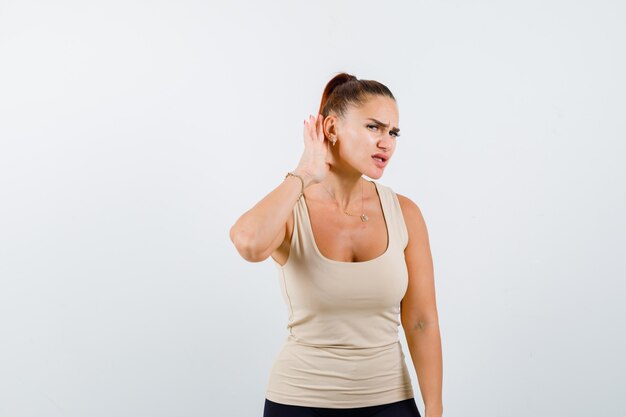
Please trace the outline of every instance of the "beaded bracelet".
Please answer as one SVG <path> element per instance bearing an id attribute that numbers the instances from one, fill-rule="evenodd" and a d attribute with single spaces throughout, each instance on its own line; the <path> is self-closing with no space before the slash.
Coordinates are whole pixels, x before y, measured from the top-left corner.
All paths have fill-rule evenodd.
<path id="1" fill-rule="evenodd" d="M 299 178 L 302 184 L 302 191 L 298 197 L 299 198 L 303 196 L 304 186 L 304 181 L 302 177 L 299 175 L 291 173 L 293 172 L 288 172 L 285 176 L 285 180 L 289 175 Z"/>

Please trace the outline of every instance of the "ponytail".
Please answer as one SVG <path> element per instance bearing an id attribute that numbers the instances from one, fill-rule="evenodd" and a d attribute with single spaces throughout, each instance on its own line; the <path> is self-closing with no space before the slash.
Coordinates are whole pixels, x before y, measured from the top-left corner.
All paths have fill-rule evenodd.
<path id="1" fill-rule="evenodd" d="M 395 100 L 395 98 L 391 92 L 385 85 L 373 80 L 359 80 L 356 76 L 343 72 L 334 76 L 326 85 L 323 92 L 318 113 L 326 117 L 332 112 L 336 113 L 339 117 L 343 117 L 349 105 L 362 106 L 370 97 L 380 95 L 389 97 Z"/>

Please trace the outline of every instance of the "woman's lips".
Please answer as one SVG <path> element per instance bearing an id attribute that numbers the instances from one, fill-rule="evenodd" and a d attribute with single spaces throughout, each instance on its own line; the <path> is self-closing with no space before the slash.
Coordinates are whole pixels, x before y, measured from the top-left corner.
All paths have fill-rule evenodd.
<path id="1" fill-rule="evenodd" d="M 384 168 L 386 165 L 388 160 L 382 161 L 374 157 L 372 157 L 373 160 L 376 165 L 380 168 Z"/>

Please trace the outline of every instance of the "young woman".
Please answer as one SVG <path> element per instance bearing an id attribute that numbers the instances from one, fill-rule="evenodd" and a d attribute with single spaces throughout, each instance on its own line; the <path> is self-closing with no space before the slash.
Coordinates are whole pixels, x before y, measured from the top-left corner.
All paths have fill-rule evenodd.
<path id="1" fill-rule="evenodd" d="M 398 325 L 403 327 L 425 405 L 425 417 L 442 417 L 442 358 L 432 259 L 426 225 L 418 206 L 410 199 L 377 182 L 364 179 L 363 175 L 373 179 L 381 178 L 395 151 L 399 134 L 397 103 L 387 86 L 373 80 L 360 80 L 351 74 L 339 73 L 328 82 L 323 93 L 319 114 L 304 121 L 304 151 L 295 170 L 288 173 L 279 185 L 239 218 L 230 231 L 230 237 L 241 256 L 250 262 L 260 262 L 271 256 L 278 270 L 281 290 L 289 311 L 288 336 L 272 367 L 266 392 L 264 417 L 336 416 L 421 417 L 415 402 L 413 389 L 398 335 Z"/>

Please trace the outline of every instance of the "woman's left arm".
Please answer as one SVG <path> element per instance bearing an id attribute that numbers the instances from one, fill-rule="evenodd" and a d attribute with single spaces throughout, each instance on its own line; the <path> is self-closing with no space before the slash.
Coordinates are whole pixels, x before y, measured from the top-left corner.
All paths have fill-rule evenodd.
<path id="1" fill-rule="evenodd" d="M 407 197 L 397 194 L 409 234 L 409 241 L 404 253 L 408 270 L 409 279 L 407 291 L 401 302 L 401 321 L 417 376 L 422 396 L 425 406 L 425 417 L 438 417 L 443 415 L 442 392 L 442 376 L 443 370 L 441 341 L 436 303 L 433 263 L 430 248 L 427 228 L 419 207 Z"/>

